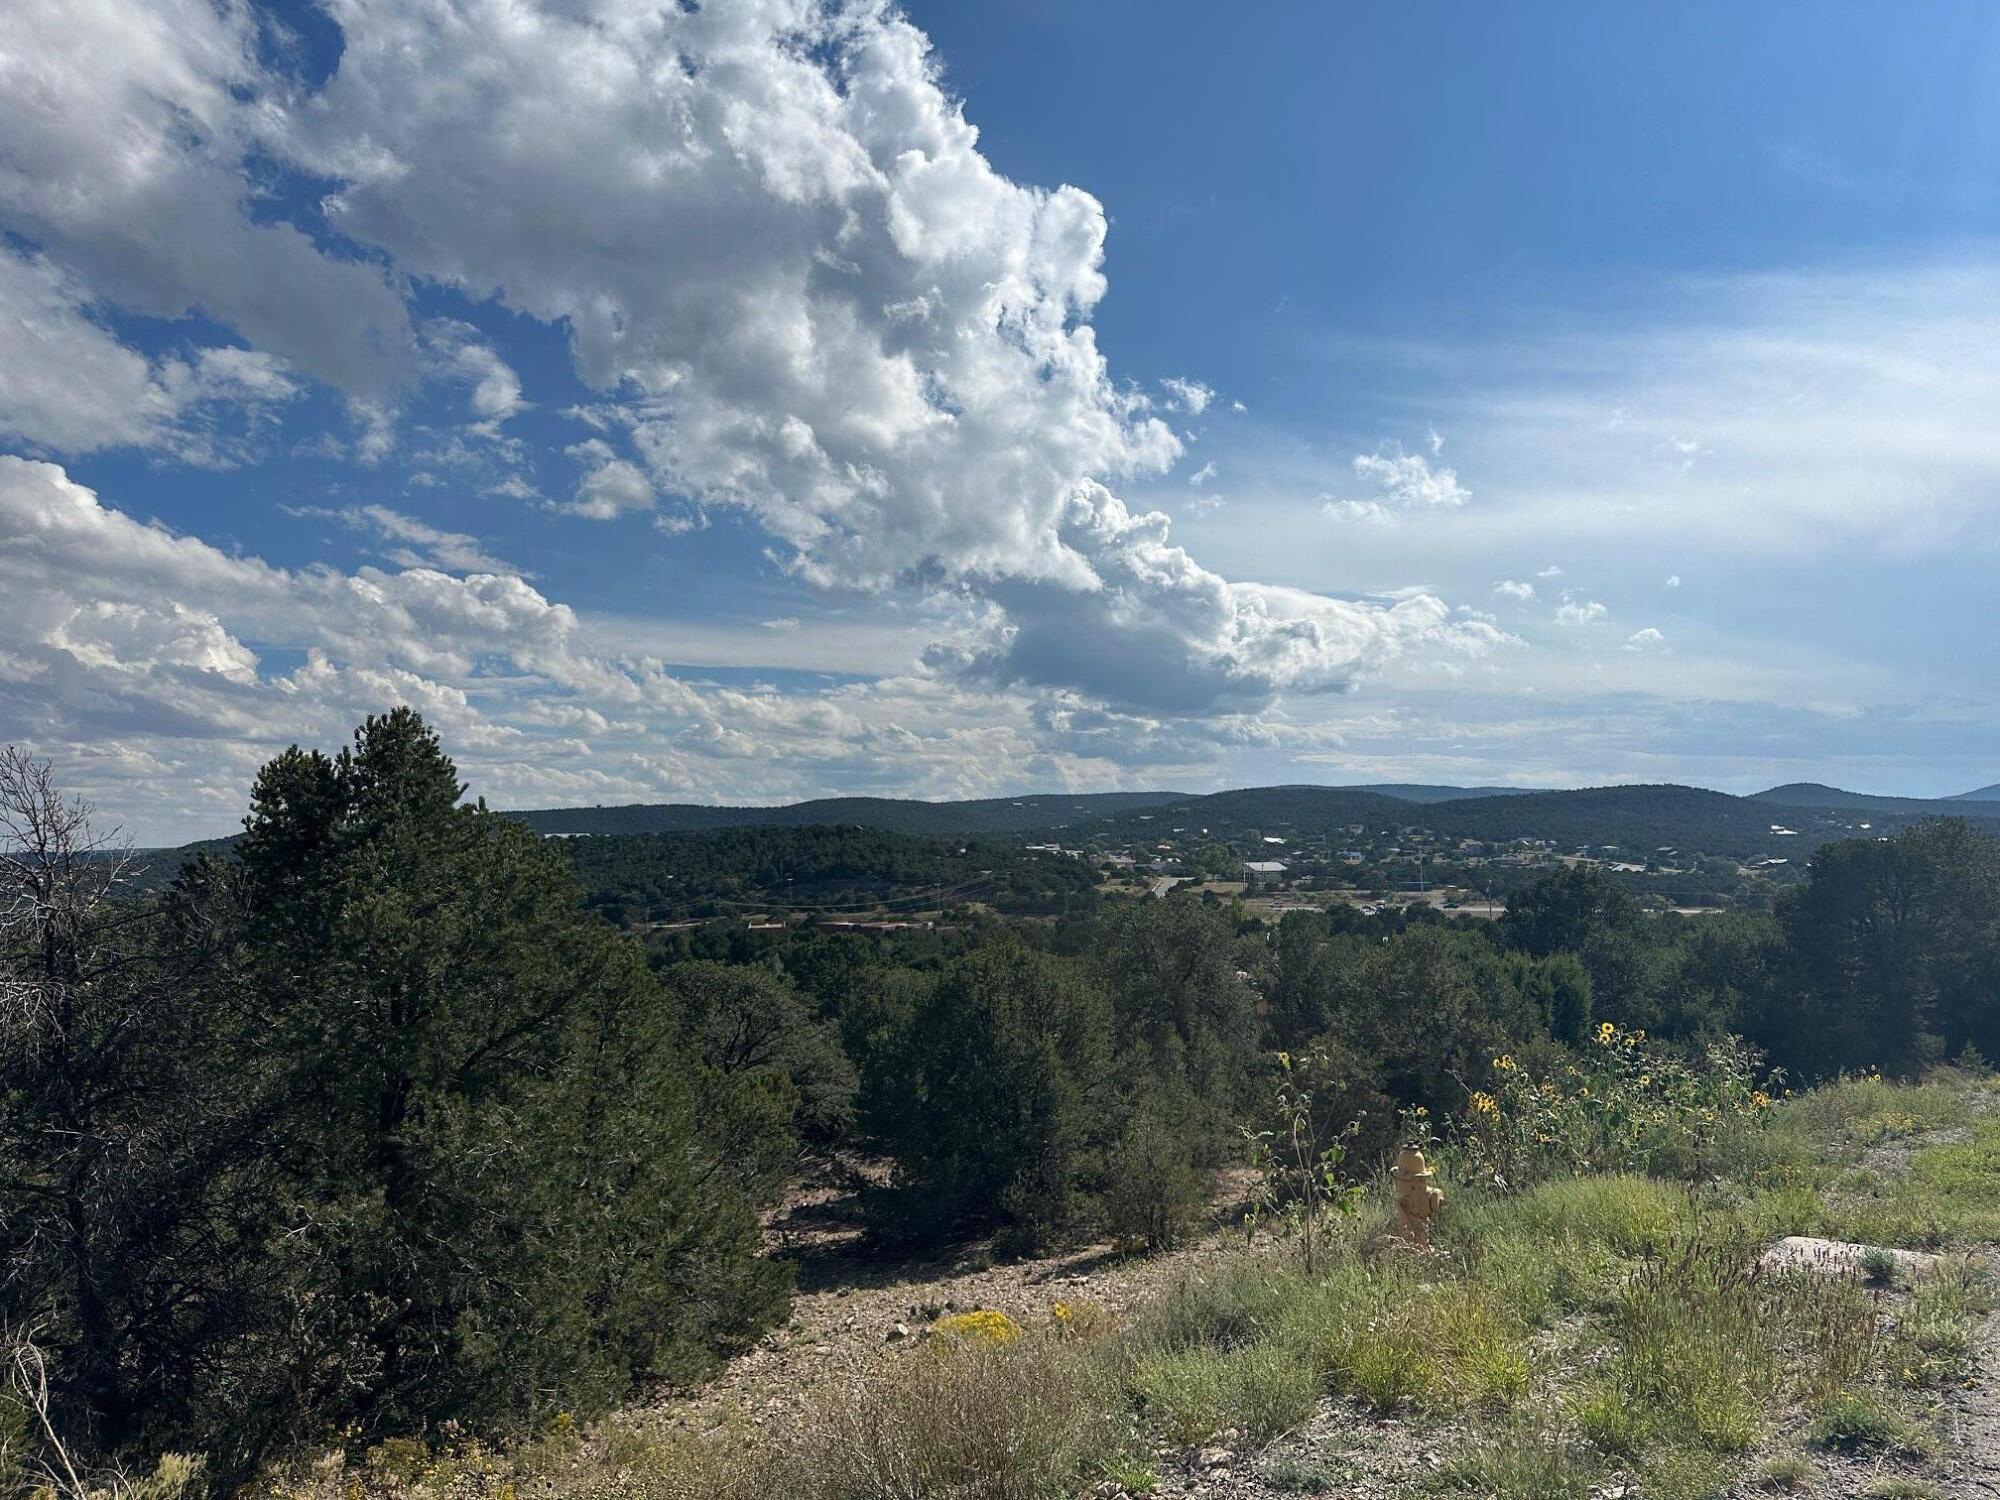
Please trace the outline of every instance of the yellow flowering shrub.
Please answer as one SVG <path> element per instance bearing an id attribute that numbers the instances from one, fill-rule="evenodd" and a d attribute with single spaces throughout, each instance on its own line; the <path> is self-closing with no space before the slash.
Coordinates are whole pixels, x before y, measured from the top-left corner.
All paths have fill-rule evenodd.
<path id="1" fill-rule="evenodd" d="M 1062 1300 L 1052 1303 L 1050 1310 L 1051 1326 L 1058 1336 L 1067 1339 L 1088 1339 L 1105 1336 L 1115 1331 L 1118 1322 L 1114 1314 L 1099 1304 L 1086 1300 Z"/>
<path id="2" fill-rule="evenodd" d="M 977 1343 L 1006 1344 L 1020 1337 L 1022 1330 L 1018 1322 L 1004 1312 L 989 1309 L 957 1314 L 940 1319 L 932 1327 L 936 1334 L 958 1338 Z"/>
<path id="3" fill-rule="evenodd" d="M 1464 1117 L 1446 1144 L 1469 1174 L 1519 1184 L 1550 1176 L 1590 1171 L 1639 1171 L 1665 1175 L 1699 1176 L 1712 1160 L 1722 1131 L 1762 1119 L 1773 1103 L 1768 1093 L 1757 1086 L 1753 1055 L 1738 1041 L 1714 1043 L 1687 1057 L 1650 1042 L 1643 1031 L 1623 1029 L 1608 1020 L 1599 1024 L 1583 1055 L 1550 1076 L 1536 1076 L 1509 1055 L 1494 1056 L 1484 1088 L 1469 1086 Z"/>

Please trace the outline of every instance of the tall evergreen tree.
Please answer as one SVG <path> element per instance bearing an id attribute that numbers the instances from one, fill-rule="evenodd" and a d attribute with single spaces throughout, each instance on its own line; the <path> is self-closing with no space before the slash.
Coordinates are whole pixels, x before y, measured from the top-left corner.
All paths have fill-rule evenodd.
<path id="1" fill-rule="evenodd" d="M 648 973 L 635 946 L 583 912 L 567 862 L 522 825 L 466 803 L 454 767 L 416 713 L 403 709 L 369 719 L 337 759 L 290 750 L 258 776 L 241 855 L 247 908 L 242 977 L 266 1008 L 291 1110 L 276 1143 L 295 1196 L 283 1253 L 291 1263 L 296 1331 L 279 1357 L 284 1380 L 315 1415 L 358 1417 L 391 1429 L 448 1417 L 508 1423 L 548 1402 L 601 1407 L 646 1374 L 686 1374 L 708 1346 L 758 1329 L 783 1303 L 781 1271 L 754 1258 L 757 1234 L 732 1145 L 786 1128 L 768 1102 L 699 1068 L 676 1009 Z"/>

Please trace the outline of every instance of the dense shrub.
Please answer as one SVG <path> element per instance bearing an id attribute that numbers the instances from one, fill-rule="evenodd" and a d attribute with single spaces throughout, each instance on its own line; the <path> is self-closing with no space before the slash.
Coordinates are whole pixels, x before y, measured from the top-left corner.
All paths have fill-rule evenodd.
<path id="1" fill-rule="evenodd" d="M 1170 1249 L 1182 1243 L 1198 1226 L 1206 1202 L 1209 1176 L 1199 1165 L 1200 1147 L 1184 1128 L 1186 1095 L 1163 1084 L 1147 1089 L 1131 1109 L 1108 1158 L 1103 1199 L 1104 1228 L 1114 1239 L 1155 1251 Z"/>
<path id="2" fill-rule="evenodd" d="M 729 964 L 699 960 L 666 967 L 660 975 L 663 986 L 679 1007 L 704 1064 L 724 1074 L 742 1076 L 778 1090 L 791 1101 L 794 1121 L 802 1135 L 828 1142 L 844 1134 L 854 1121 L 857 1078 L 834 1024 L 819 1019 L 783 973 L 766 964 Z"/>
<path id="3" fill-rule="evenodd" d="M 899 1037 L 886 1046 L 870 1084 L 871 1126 L 895 1153 L 899 1173 L 891 1210 L 906 1232 L 935 1238 L 957 1226 L 1001 1223 L 1022 1246 L 1053 1242 L 1076 1232 L 1091 1211 L 1087 1196 L 1109 1134 L 1111 1015 L 1106 996 L 1065 962 L 1011 942 L 998 942 L 948 968 Z"/>

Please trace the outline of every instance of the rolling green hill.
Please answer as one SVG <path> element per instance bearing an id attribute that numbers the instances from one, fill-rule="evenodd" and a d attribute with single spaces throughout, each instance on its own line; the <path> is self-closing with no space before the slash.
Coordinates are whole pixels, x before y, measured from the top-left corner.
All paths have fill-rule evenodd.
<path id="1" fill-rule="evenodd" d="M 1978 793 L 1965 794 L 1963 798 L 1929 799 L 1859 793 L 1817 783 L 1791 783 L 1753 794 L 1749 800 L 1765 802 L 1789 808 L 1836 808 L 1857 811 L 1901 812 L 1922 815 L 1967 815 L 1967 809 L 1955 803 L 1978 798 Z"/>
<path id="2" fill-rule="evenodd" d="M 1826 839 L 1887 832 L 1930 816 L 1949 814 L 1989 820 L 2000 818 L 2000 804 L 1991 813 L 1969 804 L 1908 801 L 1905 807 L 1801 807 L 1677 785 L 1634 785 L 1482 797 L 1418 804 L 1362 790 L 1298 786 L 1233 791 L 1170 802 L 1108 820 L 1091 831 L 1097 839 L 1137 839 L 1180 827 L 1186 835 L 1247 847 L 1268 837 L 1325 838 L 1357 825 L 1369 834 L 1418 827 L 1444 838 L 1488 840 L 1545 839 L 1560 849 L 1614 849 L 1634 857 L 1670 847 L 1685 855 L 1801 858 Z"/>
<path id="3" fill-rule="evenodd" d="M 1363 791 L 1411 802 L 1425 804 L 1504 796 L 1530 795 L 1545 789 L 1498 786 L 1481 786 L 1469 787 L 1445 785 L 1390 783 L 1339 787 L 1335 790 Z"/>
<path id="4" fill-rule="evenodd" d="M 944 802 L 862 797 L 830 798 L 769 807 L 690 804 L 647 804 L 519 811 L 511 814 L 545 835 L 593 835 L 705 831 L 754 826 L 852 826 L 925 837 L 1036 832 L 1179 800 L 1185 795 L 1168 792 L 1057 794 Z"/>

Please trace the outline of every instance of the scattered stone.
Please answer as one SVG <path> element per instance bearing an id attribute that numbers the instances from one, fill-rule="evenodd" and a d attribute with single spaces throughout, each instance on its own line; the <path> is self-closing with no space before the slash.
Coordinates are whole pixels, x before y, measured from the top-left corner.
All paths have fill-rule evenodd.
<path id="1" fill-rule="evenodd" d="M 897 1342 L 907 1340 L 912 1332 L 906 1323 L 898 1322 L 891 1327 L 885 1336 L 885 1342 Z"/>
<path id="2" fill-rule="evenodd" d="M 1780 1270 L 1806 1270 L 1825 1274 L 1867 1276 L 1867 1262 L 1885 1255 L 1893 1260 L 1900 1275 L 1914 1280 L 1934 1275 L 1945 1265 L 1946 1257 L 1928 1252 L 1886 1248 L 1806 1236 L 1791 1236 L 1780 1240 L 1764 1252 L 1762 1260 L 1767 1267 Z"/>
<path id="3" fill-rule="evenodd" d="M 1197 1466 L 1204 1471 L 1212 1471 L 1227 1468 L 1234 1464 L 1235 1456 L 1230 1449 L 1219 1447 L 1202 1448 L 1197 1457 Z"/>

